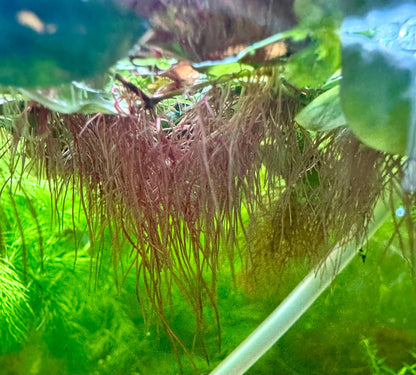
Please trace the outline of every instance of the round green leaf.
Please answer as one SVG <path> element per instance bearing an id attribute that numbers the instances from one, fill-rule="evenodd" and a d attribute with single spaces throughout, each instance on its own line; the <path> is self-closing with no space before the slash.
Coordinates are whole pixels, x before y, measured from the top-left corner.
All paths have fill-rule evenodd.
<path id="1" fill-rule="evenodd" d="M 341 38 L 342 42 L 342 61 L 341 104 L 349 126 L 361 141 L 371 147 L 394 154 L 406 154 L 412 115 L 416 93 L 416 69 L 415 50 L 416 6 L 413 2 L 371 11 L 364 17 L 348 17 L 343 21 Z"/>
<path id="2" fill-rule="evenodd" d="M 346 120 L 341 107 L 339 95 L 339 85 L 336 86 L 321 94 L 298 113 L 295 119 L 298 124 L 307 129 L 314 131 L 327 131 L 342 126 L 346 126 Z"/>
<path id="3" fill-rule="evenodd" d="M 104 72 L 127 52 L 144 30 L 142 19 L 118 4 L 122 1 L 110 0 L 62 0 L 58 1 L 48 0 L 16 0 L 10 1 L 0 0 L 0 84 L 21 87 L 40 87 L 55 86 L 75 80 L 82 80 Z"/>

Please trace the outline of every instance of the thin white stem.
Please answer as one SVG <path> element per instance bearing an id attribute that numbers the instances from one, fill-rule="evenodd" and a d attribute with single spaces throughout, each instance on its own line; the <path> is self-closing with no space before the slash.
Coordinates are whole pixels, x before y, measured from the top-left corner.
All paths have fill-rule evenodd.
<path id="1" fill-rule="evenodd" d="M 250 368 L 279 338 L 283 336 L 286 332 L 302 315 L 331 283 L 334 279 L 336 275 L 340 273 L 356 255 L 360 247 L 355 244 L 350 244 L 342 246 L 336 245 L 323 264 L 313 269 L 289 295 L 249 337 L 244 341 L 221 363 L 211 373 L 211 375 L 238 375 L 242 374 Z M 370 224 L 366 238 L 369 240 L 381 225 L 389 213 L 389 209 L 384 203 L 380 202 L 376 207 L 372 223 Z"/>

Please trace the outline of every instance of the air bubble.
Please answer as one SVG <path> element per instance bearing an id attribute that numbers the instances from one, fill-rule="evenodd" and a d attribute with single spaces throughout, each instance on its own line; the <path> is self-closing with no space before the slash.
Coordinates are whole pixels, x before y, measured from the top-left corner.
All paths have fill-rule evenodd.
<path id="1" fill-rule="evenodd" d="M 395 213 L 397 217 L 403 217 L 405 213 L 405 209 L 401 206 L 400 207 L 396 209 Z"/>

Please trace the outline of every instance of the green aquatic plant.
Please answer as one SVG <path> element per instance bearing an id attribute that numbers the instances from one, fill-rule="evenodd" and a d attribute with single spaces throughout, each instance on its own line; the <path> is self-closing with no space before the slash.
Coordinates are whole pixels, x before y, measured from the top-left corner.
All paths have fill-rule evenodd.
<path id="1" fill-rule="evenodd" d="M 0 355 L 15 349 L 25 341 L 28 330 L 28 323 L 33 312 L 29 304 L 28 290 L 22 282 L 12 264 L 3 259 L 0 262 L 0 332 L 1 336 Z"/>
<path id="2" fill-rule="evenodd" d="M 369 364 L 373 375 L 383 375 L 387 374 L 396 375 L 411 375 L 416 374 L 416 363 L 409 365 L 405 364 L 403 367 L 398 370 L 395 370 L 385 364 L 385 359 L 379 357 L 376 348 L 372 342 L 367 338 L 366 338 L 361 341 L 361 343 L 364 349 L 368 358 Z M 412 357 L 416 360 L 416 354 L 412 352 Z"/>

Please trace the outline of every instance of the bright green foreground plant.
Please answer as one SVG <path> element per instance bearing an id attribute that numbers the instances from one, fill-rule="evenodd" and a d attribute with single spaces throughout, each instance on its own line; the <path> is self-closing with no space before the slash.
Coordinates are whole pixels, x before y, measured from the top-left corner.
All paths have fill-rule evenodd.
<path id="1" fill-rule="evenodd" d="M 8 263 L 5 259 L 0 259 L 0 335 L 1 339 L 0 350 L 0 355 L 8 352 L 21 344 L 26 338 L 28 327 L 28 322 L 33 313 L 29 304 L 28 290 L 22 283 L 12 264 Z"/>

